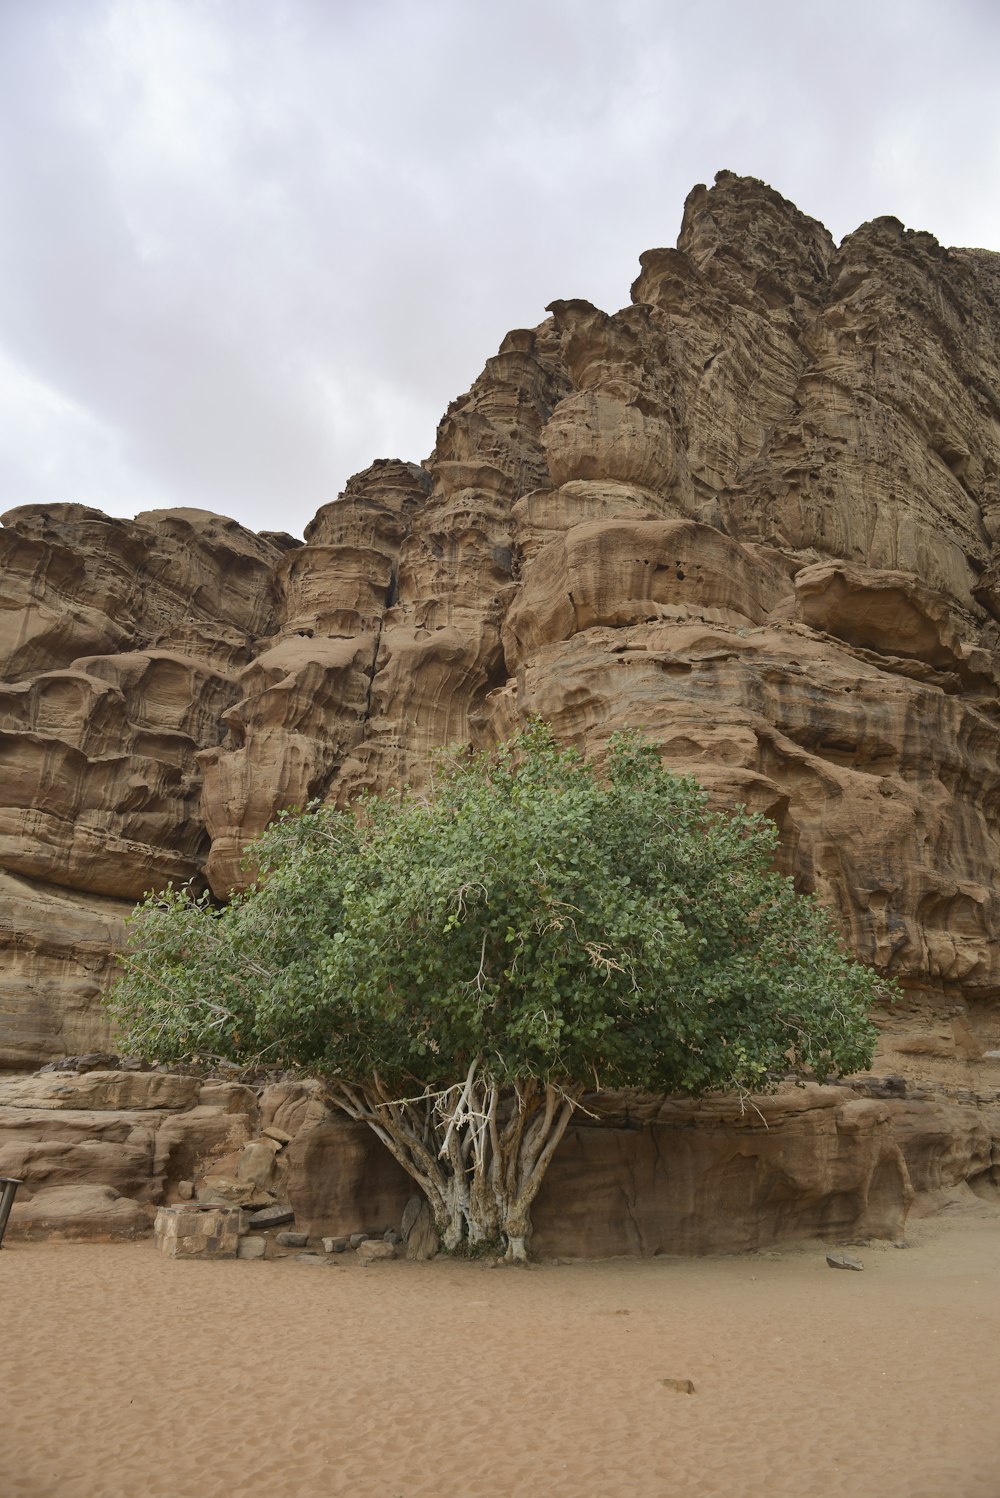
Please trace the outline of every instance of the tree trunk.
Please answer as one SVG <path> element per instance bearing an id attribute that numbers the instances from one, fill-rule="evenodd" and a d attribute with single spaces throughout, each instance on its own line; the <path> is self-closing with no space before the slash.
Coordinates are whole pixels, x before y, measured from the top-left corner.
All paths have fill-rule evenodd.
<path id="1" fill-rule="evenodd" d="M 445 1251 L 449 1253 L 456 1253 L 461 1246 L 466 1232 L 468 1217 L 467 1192 L 466 1184 L 461 1177 L 452 1176 L 448 1182 L 445 1194 L 447 1210 L 446 1218 L 436 1223 Z"/>
<path id="2" fill-rule="evenodd" d="M 531 1230 L 531 1208 L 552 1157 L 578 1103 L 583 1088 L 546 1085 L 529 1078 L 504 1088 L 480 1075 L 481 1056 L 472 1062 L 464 1082 L 435 1092 L 427 1088 L 415 1098 L 394 1100 L 377 1075 L 360 1083 L 331 1083 L 331 1097 L 352 1117 L 368 1124 L 425 1194 L 446 1253 L 480 1250 L 495 1244 L 512 1263 L 528 1259 Z"/>

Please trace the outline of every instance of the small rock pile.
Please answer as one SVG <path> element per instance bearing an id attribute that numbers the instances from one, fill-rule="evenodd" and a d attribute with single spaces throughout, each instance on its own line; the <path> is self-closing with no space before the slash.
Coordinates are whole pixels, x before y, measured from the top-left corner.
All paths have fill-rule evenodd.
<path id="1" fill-rule="evenodd" d="M 196 1196 L 199 1202 L 208 1205 L 213 1203 L 237 1205 L 256 1212 L 290 1210 L 280 1208 L 283 1180 L 280 1157 L 292 1139 L 292 1134 L 271 1124 L 262 1129 L 259 1136 L 245 1144 L 237 1155 L 215 1165 L 212 1171 L 191 1182 L 181 1182 L 177 1191 L 183 1196 Z M 291 1217 L 279 1217 L 268 1220 L 269 1227 L 288 1221 Z"/>
<path id="2" fill-rule="evenodd" d="M 416 1196 L 407 1204 L 400 1230 L 389 1227 L 376 1234 L 357 1232 L 352 1235 L 311 1240 L 308 1233 L 287 1226 L 296 1220 L 292 1207 L 278 1203 L 251 1212 L 239 1205 L 202 1202 L 159 1207 L 154 1226 L 154 1245 L 169 1258 L 270 1260 L 287 1257 L 296 1248 L 295 1261 L 317 1264 L 333 1264 L 339 1256 L 353 1250 L 361 1267 L 397 1258 L 397 1248 L 405 1244 L 405 1258 L 423 1262 L 435 1256 L 440 1244 L 426 1203 Z"/>

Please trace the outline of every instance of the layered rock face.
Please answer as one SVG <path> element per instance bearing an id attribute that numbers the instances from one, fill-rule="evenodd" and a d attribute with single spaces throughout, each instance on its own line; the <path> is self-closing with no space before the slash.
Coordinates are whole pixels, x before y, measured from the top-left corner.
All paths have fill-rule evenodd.
<path id="1" fill-rule="evenodd" d="M 253 536 L 233 522 L 192 510 L 151 512 L 126 523 L 76 505 L 25 508 L 5 515 L 0 537 L 0 1066 L 16 1066 L 90 1047 L 104 1034 L 98 999 L 110 976 L 125 914 L 146 890 L 201 877 L 210 842 L 200 807 L 202 785 L 196 755 L 225 735 L 225 714 L 239 698 L 238 673 L 253 657 L 259 639 L 275 627 L 275 578 L 288 538 Z"/>
<path id="2" fill-rule="evenodd" d="M 907 1076 L 935 1075 L 950 1086 L 996 1084 L 1000 1029 L 998 620 L 1000 601 L 1000 255 L 944 248 L 888 218 L 864 225 L 837 248 L 825 229 L 761 183 L 724 173 L 689 196 L 677 248 L 646 252 L 629 306 L 610 316 L 581 301 L 555 301 L 539 328 L 510 333 L 468 393 L 449 408 L 427 463 L 377 462 L 313 519 L 302 545 L 193 511 L 157 512 L 123 523 L 75 506 L 12 510 L 1 527 L 0 942 L 4 943 L 0 1065 L 21 1066 L 104 1043 L 97 1001 L 128 904 L 167 879 L 205 878 L 221 896 L 242 881 L 242 848 L 281 807 L 426 778 L 433 748 L 455 740 L 486 744 L 537 712 L 564 738 L 599 756 L 611 732 L 630 724 L 657 742 L 670 766 L 697 774 L 718 804 L 746 803 L 778 822 L 786 867 L 832 906 L 855 952 L 901 978 L 909 996 L 885 1021 L 883 1059 Z"/>
<path id="3" fill-rule="evenodd" d="M 945 1201 L 997 1200 L 991 1152 L 1000 1130 L 1000 1089 L 986 1101 L 935 1098 L 918 1089 L 860 1082 L 855 1086 L 786 1085 L 750 1109 L 737 1099 L 696 1101 L 604 1096 L 592 1099 L 552 1161 L 533 1212 L 537 1252 L 581 1256 L 749 1251 L 818 1235 L 833 1242 L 866 1237 L 901 1238 L 911 1205 L 924 1212 Z M 246 1204 L 273 1201 L 292 1208 L 296 1227 L 314 1238 L 397 1227 L 415 1187 L 370 1130 L 329 1105 L 316 1081 L 278 1082 L 264 1087 L 153 1072 L 95 1071 L 78 1075 L 57 1072 L 0 1081 L 0 1174 L 23 1180 L 10 1220 L 11 1237 L 129 1238 L 148 1231 L 157 1204 L 187 1199 Z"/>

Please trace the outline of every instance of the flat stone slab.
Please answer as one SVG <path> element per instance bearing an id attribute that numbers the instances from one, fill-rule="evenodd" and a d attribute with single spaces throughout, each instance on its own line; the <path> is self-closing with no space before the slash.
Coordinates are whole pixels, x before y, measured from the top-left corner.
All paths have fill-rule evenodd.
<path id="1" fill-rule="evenodd" d="M 0 1082 L 0 1103 L 7 1107 L 54 1110 L 87 1110 L 120 1112 L 130 1110 L 185 1110 L 196 1106 L 202 1084 L 199 1078 L 175 1074 L 123 1072 L 118 1070 L 105 1072 L 36 1074 Z"/>
<path id="2" fill-rule="evenodd" d="M 861 1261 L 847 1254 L 827 1254 L 826 1259 L 827 1264 L 830 1268 L 862 1271 L 864 1266 Z"/>
<path id="3" fill-rule="evenodd" d="M 149 1232 L 149 1214 L 139 1201 L 121 1195 L 109 1185 L 85 1183 L 38 1188 L 29 1200 L 14 1200 L 7 1229 L 10 1240 L 34 1241 L 47 1238 L 82 1241 L 125 1240 L 143 1236 Z"/>
<path id="4" fill-rule="evenodd" d="M 277 1205 L 272 1207 L 268 1207 L 254 1213 L 249 1222 L 249 1227 L 253 1230 L 263 1230 L 295 1221 L 295 1212 L 289 1207 Z"/>

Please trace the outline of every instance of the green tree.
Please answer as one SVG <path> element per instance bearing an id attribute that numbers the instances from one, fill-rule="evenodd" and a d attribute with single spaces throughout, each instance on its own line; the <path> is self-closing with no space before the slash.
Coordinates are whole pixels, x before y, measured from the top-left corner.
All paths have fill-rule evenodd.
<path id="1" fill-rule="evenodd" d="M 449 758 L 429 794 L 369 798 L 347 812 L 322 806 L 280 817 L 251 848 L 259 882 L 221 909 L 183 889 L 148 896 L 131 920 L 122 973 L 110 1002 L 124 1045 L 152 1059 L 214 1058 L 300 1068 L 322 1077 L 339 1106 L 369 1125 L 424 1191 L 447 1249 L 499 1240 L 514 1260 L 527 1253 L 531 1206 L 550 1160 L 585 1091 L 626 1088 L 673 1093 L 766 1089 L 771 1074 L 794 1067 L 821 1077 L 869 1065 L 875 1034 L 868 1011 L 883 988 L 876 974 L 845 955 L 822 908 L 772 869 L 777 834 L 769 821 L 747 813 L 711 814 L 699 784 L 663 770 L 656 749 L 627 734 L 613 739 L 602 774 L 536 723 L 495 751 Z"/>

